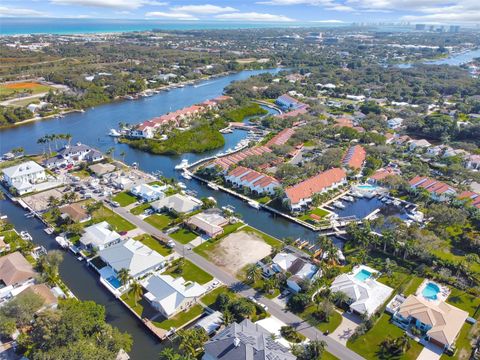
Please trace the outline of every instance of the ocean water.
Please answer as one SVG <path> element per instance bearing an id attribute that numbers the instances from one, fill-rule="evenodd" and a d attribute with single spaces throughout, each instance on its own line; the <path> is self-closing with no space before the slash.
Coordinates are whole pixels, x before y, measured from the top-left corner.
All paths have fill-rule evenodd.
<path id="1" fill-rule="evenodd" d="M 214 21 L 207 22 L 193 21 L 185 21 L 177 22 L 156 20 L 134 19 L 69 19 L 47 18 L 0 18 L 0 35 L 39 34 L 77 34 L 145 31 L 154 29 L 169 30 L 197 30 L 220 29 L 237 29 L 260 28 L 313 27 L 322 27 L 322 24 L 314 23 L 268 23 L 238 22 Z M 329 24 L 328 27 L 346 26 L 345 25 Z"/>

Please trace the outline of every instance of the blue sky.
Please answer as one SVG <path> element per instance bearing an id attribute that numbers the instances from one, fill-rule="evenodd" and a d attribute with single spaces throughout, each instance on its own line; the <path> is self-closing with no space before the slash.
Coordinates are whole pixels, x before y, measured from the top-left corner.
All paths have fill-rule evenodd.
<path id="1" fill-rule="evenodd" d="M 195 0 L 73 0 L 2 0 L 0 4 L 0 16 L 17 17 L 44 17 L 89 18 L 142 19 L 150 19 L 174 21 L 194 21 L 271 22 L 291 23 L 304 22 L 333 23 L 352 22 L 377 22 L 381 21 L 465 24 L 480 24 L 480 0 L 242 0 L 209 0 L 205 1 Z"/>

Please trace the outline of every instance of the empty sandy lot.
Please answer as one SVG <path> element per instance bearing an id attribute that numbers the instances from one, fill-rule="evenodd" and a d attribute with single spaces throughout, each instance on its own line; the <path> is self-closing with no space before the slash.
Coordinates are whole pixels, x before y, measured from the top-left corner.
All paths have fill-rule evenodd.
<path id="1" fill-rule="evenodd" d="M 248 264 L 254 263 L 270 254 L 272 249 L 270 245 L 266 244 L 262 238 L 256 234 L 251 232 L 240 231 L 227 235 L 209 254 L 209 258 L 218 266 L 222 268 L 230 274 L 235 275 L 244 267 Z"/>
<path id="2" fill-rule="evenodd" d="M 63 195 L 63 191 L 65 187 L 58 188 L 52 189 L 35 194 L 28 196 L 24 197 L 22 200 L 28 205 L 35 211 L 43 211 L 49 208 L 49 203 L 48 199 L 52 196 L 57 199 L 61 199 Z"/>

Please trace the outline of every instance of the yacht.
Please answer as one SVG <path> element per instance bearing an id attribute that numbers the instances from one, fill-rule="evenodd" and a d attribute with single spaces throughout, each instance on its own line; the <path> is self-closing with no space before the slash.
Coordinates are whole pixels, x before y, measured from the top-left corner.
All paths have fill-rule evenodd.
<path id="1" fill-rule="evenodd" d="M 20 235 L 23 240 L 32 240 L 32 236 L 26 231 L 22 231 L 21 230 Z"/>
<path id="2" fill-rule="evenodd" d="M 69 244 L 67 240 L 63 237 L 61 236 L 57 236 L 55 239 L 59 246 L 65 249 L 68 248 Z"/>
<path id="3" fill-rule="evenodd" d="M 351 196 L 345 196 L 341 198 L 346 201 L 353 202 L 354 200 L 355 199 Z"/>
<path id="4" fill-rule="evenodd" d="M 184 168 L 188 167 L 188 163 L 189 164 L 187 159 L 183 159 L 180 163 L 175 166 L 175 169 L 178 170 L 184 169 Z"/>
<path id="5" fill-rule="evenodd" d="M 55 232 L 54 228 L 50 227 L 48 227 L 43 230 L 49 235 L 53 234 L 54 230 Z"/>
<path id="6" fill-rule="evenodd" d="M 333 201 L 333 206 L 337 207 L 335 208 L 344 209 L 345 207 L 345 205 L 340 201 L 335 201 L 334 203 Z"/>
<path id="7" fill-rule="evenodd" d="M 182 189 L 186 189 L 186 186 L 183 182 L 179 182 L 178 181 L 177 186 Z"/>
<path id="8" fill-rule="evenodd" d="M 108 135 L 112 137 L 120 137 L 121 135 L 121 133 L 117 131 L 118 130 L 111 128 L 108 134 Z"/>
<path id="9" fill-rule="evenodd" d="M 218 185 L 215 184 L 211 182 L 208 182 L 207 184 L 207 188 L 208 187 L 214 190 L 218 190 L 219 189 Z"/>
<path id="10" fill-rule="evenodd" d="M 182 175 L 182 177 L 188 180 L 191 180 L 192 178 L 192 176 L 187 172 L 183 172 Z"/>
<path id="11" fill-rule="evenodd" d="M 211 201 L 216 204 L 217 202 L 215 198 L 213 197 L 208 197 L 207 199 Z"/>
<path id="12" fill-rule="evenodd" d="M 248 202 L 248 205 L 256 209 L 260 209 L 260 204 L 257 202 L 252 200 Z"/>

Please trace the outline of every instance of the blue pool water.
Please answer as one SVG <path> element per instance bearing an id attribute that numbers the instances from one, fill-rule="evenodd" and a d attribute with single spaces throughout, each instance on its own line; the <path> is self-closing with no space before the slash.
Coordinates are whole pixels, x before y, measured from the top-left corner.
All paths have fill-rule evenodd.
<path id="1" fill-rule="evenodd" d="M 361 270 L 355 274 L 355 278 L 363 282 L 367 280 L 367 279 L 371 277 L 371 272 L 368 271 L 364 269 Z"/>
<path id="2" fill-rule="evenodd" d="M 117 289 L 121 287 L 121 282 L 116 277 L 112 276 L 111 276 L 106 280 L 116 289 Z"/>
<path id="3" fill-rule="evenodd" d="M 436 284 L 429 282 L 425 287 L 422 292 L 423 297 L 427 299 L 428 300 L 436 300 L 439 292 L 440 292 L 440 288 Z"/>
<path id="4" fill-rule="evenodd" d="M 374 190 L 378 187 L 377 186 L 365 184 L 366 185 L 357 185 L 356 187 L 360 189 L 369 190 Z"/>

